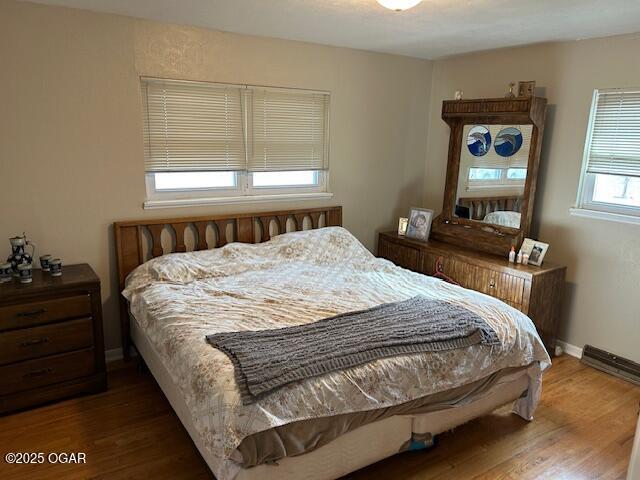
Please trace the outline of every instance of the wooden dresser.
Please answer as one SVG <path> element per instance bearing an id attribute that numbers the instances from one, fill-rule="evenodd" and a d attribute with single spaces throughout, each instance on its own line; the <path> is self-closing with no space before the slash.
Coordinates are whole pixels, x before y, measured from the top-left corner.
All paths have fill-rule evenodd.
<path id="1" fill-rule="evenodd" d="M 510 263 L 507 259 L 495 255 L 474 251 L 439 241 L 420 242 L 400 236 L 395 231 L 379 234 L 378 249 L 378 256 L 389 260 L 400 266 L 423 274 L 432 275 L 439 270 L 462 286 L 498 298 L 529 316 L 533 321 L 549 353 L 553 355 L 555 348 L 566 267 L 546 262 L 540 267 Z"/>
<path id="2" fill-rule="evenodd" d="M 99 392 L 106 389 L 106 381 L 100 288 L 100 280 L 88 264 L 63 266 L 63 276 L 53 277 L 40 270 L 34 270 L 32 284 L 21 284 L 16 281 L 0 284 L 0 414 L 17 410 L 83 393 Z"/>

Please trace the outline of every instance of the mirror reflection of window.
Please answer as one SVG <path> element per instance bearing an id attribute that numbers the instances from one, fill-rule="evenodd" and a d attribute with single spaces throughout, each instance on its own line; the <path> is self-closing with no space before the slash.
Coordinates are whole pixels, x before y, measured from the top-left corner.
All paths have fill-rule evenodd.
<path id="1" fill-rule="evenodd" d="M 486 168 L 470 167 L 468 173 L 467 191 L 471 191 L 475 188 L 490 187 L 498 188 L 503 186 L 510 188 L 516 186 L 523 188 L 526 180 L 527 168 Z"/>
<path id="2" fill-rule="evenodd" d="M 514 180 L 521 180 L 524 182 L 526 180 L 527 170 L 526 168 L 509 168 L 507 171 L 507 179 Z"/>
<path id="3" fill-rule="evenodd" d="M 456 201 L 454 215 L 460 217 L 497 225 L 520 228 L 520 212 L 527 174 L 527 169 L 533 125 L 466 125 L 463 131 Z"/>

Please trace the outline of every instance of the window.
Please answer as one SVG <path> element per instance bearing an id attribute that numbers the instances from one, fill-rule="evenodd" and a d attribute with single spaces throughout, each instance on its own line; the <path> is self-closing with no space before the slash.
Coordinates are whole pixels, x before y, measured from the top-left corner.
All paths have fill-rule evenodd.
<path id="1" fill-rule="evenodd" d="M 506 174 L 506 178 L 509 180 L 518 180 L 522 181 L 526 180 L 527 173 L 527 169 L 525 168 L 511 168 L 507 170 Z"/>
<path id="2" fill-rule="evenodd" d="M 468 191 L 485 188 L 503 188 L 524 187 L 527 173 L 527 169 L 518 167 L 516 168 L 500 168 L 470 167 L 468 177 Z"/>
<path id="3" fill-rule="evenodd" d="M 612 89 L 608 90 L 596 90 L 594 94 L 585 147 L 582 173 L 577 203 L 578 209 L 617 215 L 640 217 L 640 89 Z M 582 214 L 574 209 L 573 213 Z"/>
<path id="4" fill-rule="evenodd" d="M 468 179 L 471 181 L 476 181 L 480 182 L 487 181 L 496 181 L 501 179 L 503 175 L 503 169 L 497 168 L 483 168 L 473 167 L 469 169 L 469 174 Z"/>
<path id="5" fill-rule="evenodd" d="M 159 191 L 178 191 L 188 189 L 198 190 L 201 189 L 226 188 L 235 188 L 237 184 L 237 178 L 235 172 L 159 172 L 154 173 L 155 189 Z"/>
<path id="6" fill-rule="evenodd" d="M 146 208 L 207 203 L 284 199 L 326 196 L 328 165 L 328 122 L 329 94 L 322 92 L 143 78 L 142 87 L 144 122 L 144 142 L 147 197 Z"/>
<path id="7" fill-rule="evenodd" d="M 509 156 L 504 156 L 493 146 L 481 153 L 475 154 L 468 148 L 462 148 L 460 159 L 460 167 L 459 188 L 470 192 L 483 190 L 483 196 L 490 190 L 494 190 L 496 195 L 500 195 L 520 191 L 524 188 L 526 180 L 533 125 L 529 124 L 521 125 L 504 125 L 490 124 L 481 127 L 486 131 L 491 139 L 497 139 L 502 132 L 511 128 L 517 129 L 522 137 L 522 142 L 519 148 Z M 473 124 L 464 125 L 463 138 L 467 138 L 467 145 L 471 145 L 474 138 L 472 130 L 480 127 Z"/>
<path id="8" fill-rule="evenodd" d="M 291 171 L 269 172 L 255 172 L 252 174 L 253 186 L 257 188 L 264 188 L 290 186 L 315 186 L 319 184 L 318 171 L 316 170 L 307 170 L 305 171 Z"/>

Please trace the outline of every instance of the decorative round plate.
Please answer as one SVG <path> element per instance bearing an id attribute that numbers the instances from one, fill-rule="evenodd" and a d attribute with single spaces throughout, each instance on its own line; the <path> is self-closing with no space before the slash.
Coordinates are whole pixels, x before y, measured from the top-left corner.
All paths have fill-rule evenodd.
<path id="1" fill-rule="evenodd" d="M 508 127 L 501 130 L 496 137 L 494 147 L 497 154 L 503 157 L 510 157 L 519 151 L 523 143 L 523 139 L 521 131 L 514 127 Z"/>
<path id="2" fill-rule="evenodd" d="M 470 129 L 467 139 L 467 146 L 471 154 L 477 157 L 484 156 L 488 152 L 491 145 L 491 135 L 488 129 L 483 126 L 476 125 Z"/>

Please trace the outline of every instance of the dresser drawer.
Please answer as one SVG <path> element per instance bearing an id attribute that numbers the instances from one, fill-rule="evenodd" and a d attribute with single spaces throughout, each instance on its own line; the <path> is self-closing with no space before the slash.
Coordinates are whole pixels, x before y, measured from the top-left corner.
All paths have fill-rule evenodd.
<path id="1" fill-rule="evenodd" d="M 93 342 L 92 327 L 92 322 L 89 317 L 65 322 L 29 328 L 9 331 L 0 333 L 0 365 L 7 364 L 48 355 L 76 350 L 92 346 Z"/>
<path id="2" fill-rule="evenodd" d="M 4 395 L 85 376 L 95 372 L 93 348 L 79 351 L 35 359 L 0 367 L 0 395 Z"/>
<path id="3" fill-rule="evenodd" d="M 91 302 L 90 295 L 86 294 L 27 303 L 0 307 L 0 331 L 39 325 L 69 318 L 87 316 L 91 316 Z"/>
<path id="4" fill-rule="evenodd" d="M 402 245 L 386 241 L 385 239 L 380 239 L 378 247 L 378 256 L 386 259 L 401 267 L 411 270 L 417 271 L 421 271 L 420 251 L 416 248 L 410 246 Z"/>
<path id="5" fill-rule="evenodd" d="M 379 246 L 378 255 L 400 264 L 398 249 L 417 249 L 418 271 L 433 276 L 439 268 L 441 272 L 463 287 L 490 295 L 519 310 L 533 321 L 549 353 L 553 355 L 560 321 L 561 306 L 565 281 L 566 267 L 546 262 L 541 266 L 512 264 L 504 255 L 499 256 L 475 251 L 472 245 L 462 247 L 435 240 L 420 243 L 398 235 L 397 232 L 384 232 L 379 235 Z"/>
<path id="6" fill-rule="evenodd" d="M 428 275 L 433 276 L 438 270 L 445 275 L 460 285 L 466 288 L 474 288 L 474 282 L 477 275 L 478 268 L 468 263 L 458 261 L 452 258 L 430 253 L 425 254 L 424 273 Z"/>
<path id="7" fill-rule="evenodd" d="M 515 276 L 479 267 L 474 279 L 473 289 L 500 299 L 517 308 L 522 304 L 525 280 Z"/>
<path id="8" fill-rule="evenodd" d="M 433 276 L 437 269 L 463 287 L 478 291 L 500 299 L 519 309 L 523 300 L 524 282 L 522 278 L 473 265 L 469 263 L 427 252 L 425 256 L 425 273 Z"/>

